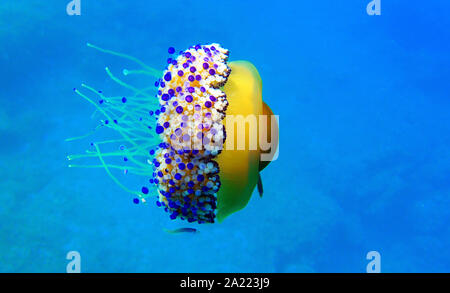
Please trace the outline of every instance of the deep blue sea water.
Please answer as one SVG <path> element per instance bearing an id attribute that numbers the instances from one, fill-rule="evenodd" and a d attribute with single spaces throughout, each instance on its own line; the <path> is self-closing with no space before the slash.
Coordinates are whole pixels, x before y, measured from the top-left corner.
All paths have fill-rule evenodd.
<path id="1" fill-rule="evenodd" d="M 202 1 L 198 0 L 148 1 L 81 0 L 81 16 L 67 16 L 66 11 L 67 0 L 2 0 L 0 4 L 0 272 L 66 272 L 66 252 L 77 251 L 81 254 L 83 272 L 366 272 L 367 252 L 374 250 L 380 252 L 382 272 L 450 272 L 450 114 L 450 33 L 449 2 L 440 0 L 418 1 L 382 0 L 381 16 L 368 16 L 365 9 L 370 0 L 336 1 Z M 230 60 L 249 60 L 259 69 L 263 82 L 263 98 L 280 117 L 280 157 L 261 173 L 265 190 L 263 199 L 254 195 L 245 209 L 232 215 L 221 224 L 201 226 L 198 234 L 167 235 L 163 229 L 181 226 L 154 205 L 133 205 L 131 196 L 115 185 L 103 170 L 67 168 L 66 155 L 84 150 L 86 142 L 65 142 L 66 138 L 83 134 L 97 123 L 91 118 L 94 108 L 71 91 L 84 82 L 108 92 L 111 84 L 103 69 L 107 66 L 117 73 L 130 62 L 85 47 L 87 42 L 137 57 L 153 67 L 163 70 L 169 45 L 181 50 L 195 44 L 217 42 L 230 50 Z"/>

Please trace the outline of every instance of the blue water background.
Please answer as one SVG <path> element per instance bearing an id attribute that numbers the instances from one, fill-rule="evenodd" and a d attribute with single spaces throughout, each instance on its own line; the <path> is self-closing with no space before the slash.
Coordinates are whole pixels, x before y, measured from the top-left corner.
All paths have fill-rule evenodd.
<path id="1" fill-rule="evenodd" d="M 367 0 L 341 1 L 252 1 L 248 0 L 226 1 L 130 1 L 82 0 L 82 16 L 67 16 L 66 9 L 67 0 L 5 0 L 0 2 L 0 272 L 65 272 L 67 251 L 80 251 L 83 272 L 366 272 L 366 253 L 374 249 L 381 253 L 382 272 L 450 272 L 450 266 L 450 148 L 450 26 L 448 1 L 382 1 L 382 16 L 366 15 Z M 87 42 L 135 56 L 156 68 L 163 70 L 169 45 L 181 50 L 193 44 L 218 42 L 231 51 L 230 60 L 248 60 L 255 64 L 263 78 L 263 98 L 280 117 L 280 157 L 261 173 L 266 191 L 263 198 L 254 195 L 246 208 L 218 225 L 201 226 L 199 235 L 169 235 L 162 229 L 184 226 L 170 221 L 168 215 L 154 205 L 133 205 L 131 195 L 125 193 L 100 169 L 67 169 L 66 154 L 82 152 L 87 146 L 87 141 L 67 143 L 63 139 L 85 133 L 97 124 L 90 116 L 95 109 L 71 91 L 84 82 L 110 93 L 113 88 L 104 71 L 106 65 L 116 74 L 132 63 L 85 47 Z"/>

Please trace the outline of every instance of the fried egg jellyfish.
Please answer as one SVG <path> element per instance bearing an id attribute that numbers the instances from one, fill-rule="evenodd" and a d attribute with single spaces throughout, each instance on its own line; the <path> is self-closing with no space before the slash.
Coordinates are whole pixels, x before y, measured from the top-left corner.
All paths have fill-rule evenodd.
<path id="1" fill-rule="evenodd" d="M 130 60 L 141 67 L 137 70 L 123 70 L 123 75 L 140 74 L 155 78 L 154 86 L 142 89 L 137 88 L 114 75 L 109 68 L 105 69 L 109 78 L 131 92 L 129 96 L 109 96 L 85 84 L 79 89 L 74 89 L 75 93 L 91 103 L 103 117 L 96 129 L 104 127 L 114 130 L 118 137 L 90 143 L 92 149 L 83 154 L 68 156 L 68 160 L 75 161 L 97 158 L 100 164 L 70 164 L 69 167 L 104 168 L 109 177 L 124 190 L 135 195 L 134 204 L 147 203 L 151 195 L 156 195 L 156 205 L 168 212 L 171 219 L 181 219 L 189 222 L 206 223 L 222 222 L 228 215 L 245 208 L 256 186 L 262 197 L 262 184 L 259 172 L 278 156 L 278 119 L 262 99 L 262 82 L 257 70 L 250 62 L 244 61 L 227 62 L 229 51 L 216 44 L 194 46 L 167 60 L 168 66 L 163 72 L 153 69 L 134 57 L 103 49 L 88 43 L 91 48 Z M 114 170 L 146 177 L 148 184 L 137 189 L 131 189 L 123 184 Z M 86 135 L 68 139 L 70 141 L 91 136 L 92 132 Z M 104 151 L 112 145 L 116 145 L 118 150 Z M 119 157 L 121 164 L 108 162 Z M 172 56 L 176 51 L 171 47 L 168 51 Z M 96 96 L 91 98 L 87 93 Z"/>

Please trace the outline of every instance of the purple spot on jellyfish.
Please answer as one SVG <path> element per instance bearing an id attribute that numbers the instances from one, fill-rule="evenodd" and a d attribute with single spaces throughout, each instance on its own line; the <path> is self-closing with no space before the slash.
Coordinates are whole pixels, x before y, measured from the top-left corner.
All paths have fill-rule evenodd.
<path id="1" fill-rule="evenodd" d="M 166 81 L 170 81 L 172 78 L 171 74 L 172 73 L 168 72 L 164 75 L 164 80 Z"/>
<path id="2" fill-rule="evenodd" d="M 156 133 L 159 134 L 163 133 L 164 132 L 164 128 L 162 126 L 158 125 L 156 128 Z"/>

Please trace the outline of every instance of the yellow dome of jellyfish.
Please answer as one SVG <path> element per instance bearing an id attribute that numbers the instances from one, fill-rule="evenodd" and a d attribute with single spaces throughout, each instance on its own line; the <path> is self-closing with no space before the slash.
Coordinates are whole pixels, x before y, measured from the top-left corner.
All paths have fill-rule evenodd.
<path id="1" fill-rule="evenodd" d="M 107 68 L 108 75 L 116 82 L 132 91 L 132 96 L 106 97 L 102 92 L 85 85 L 82 86 L 97 94 L 99 98 L 98 104 L 75 88 L 75 92 L 93 104 L 105 116 L 100 125 L 115 129 L 120 138 L 91 143 L 94 149 L 86 154 L 69 156 L 70 160 L 94 157 L 100 158 L 100 165 L 70 165 L 81 167 L 104 167 L 111 178 L 127 191 L 137 195 L 134 203 L 147 202 L 149 196 L 157 194 L 156 204 L 168 212 L 171 219 L 181 219 L 189 222 L 208 223 L 221 222 L 228 216 L 246 206 L 256 186 L 262 196 L 262 185 L 259 172 L 278 155 L 278 123 L 270 108 L 262 101 L 262 82 L 258 72 L 252 64 L 246 61 L 227 62 L 229 51 L 216 44 L 194 46 L 180 52 L 176 58 L 169 58 L 166 70 L 162 72 L 152 69 L 136 58 L 88 45 L 101 51 L 124 57 L 139 64 L 142 68 L 138 70 L 123 70 L 124 75 L 140 73 L 161 77 L 155 82 L 156 90 L 153 97 L 148 89 L 140 90 L 119 79 Z M 128 189 L 111 170 L 120 169 L 126 174 L 131 173 L 148 178 L 148 183 L 137 190 Z M 118 151 L 101 152 L 99 146 L 120 143 Z M 106 157 L 121 157 L 125 163 L 119 165 L 105 162 Z M 169 47 L 169 53 L 174 54 L 175 50 Z"/>

